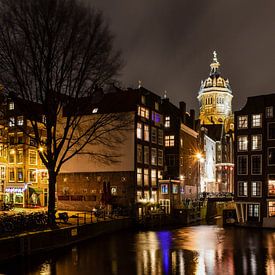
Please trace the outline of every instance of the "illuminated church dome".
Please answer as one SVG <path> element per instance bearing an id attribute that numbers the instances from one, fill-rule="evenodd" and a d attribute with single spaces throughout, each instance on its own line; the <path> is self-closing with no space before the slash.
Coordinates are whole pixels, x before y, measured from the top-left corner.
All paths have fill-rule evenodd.
<path id="1" fill-rule="evenodd" d="M 224 79 L 221 75 L 220 68 L 220 64 L 218 60 L 216 50 L 213 53 L 213 60 L 210 66 L 210 73 L 208 78 L 201 82 L 201 84 L 197 98 L 198 98 L 200 106 L 200 116 L 201 124 L 221 124 L 225 122 L 232 114 L 232 99 L 233 97 L 231 88 L 228 79 Z"/>

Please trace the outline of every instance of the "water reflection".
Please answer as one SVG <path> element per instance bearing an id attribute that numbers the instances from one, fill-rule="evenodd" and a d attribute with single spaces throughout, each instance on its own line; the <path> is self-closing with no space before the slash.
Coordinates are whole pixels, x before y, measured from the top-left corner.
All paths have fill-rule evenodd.
<path id="1" fill-rule="evenodd" d="M 264 231 L 253 229 L 230 228 L 226 229 L 215 226 L 202 225 L 171 230 L 142 232 L 123 232 L 113 235 L 103 237 L 44 256 L 36 257 L 10 263 L 0 267 L 0 273 L 7 274 L 32 274 L 51 275 L 60 274 L 64 275 L 77 274 L 135 274 L 139 275 L 148 274 L 194 274 L 198 275 L 209 274 L 260 274 L 275 275 L 275 233 L 271 231 Z"/>

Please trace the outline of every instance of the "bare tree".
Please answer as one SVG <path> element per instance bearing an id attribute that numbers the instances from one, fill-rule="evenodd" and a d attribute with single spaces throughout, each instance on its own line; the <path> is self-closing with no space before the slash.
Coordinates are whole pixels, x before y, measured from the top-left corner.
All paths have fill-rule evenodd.
<path id="1" fill-rule="evenodd" d="M 0 82 L 3 86 L 5 95 L 10 96 L 19 106 L 30 122 L 31 128 L 27 134 L 32 133 L 37 144 L 41 160 L 48 170 L 49 178 L 49 199 L 48 210 L 50 224 L 55 222 L 55 201 L 56 179 L 62 165 L 68 160 L 79 153 L 94 153 L 85 151 L 87 144 L 101 143 L 110 146 L 117 142 L 121 142 L 119 135 L 115 134 L 124 130 L 127 124 L 126 118 L 119 114 L 98 114 L 91 117 L 91 111 L 99 100 L 95 92 L 114 80 L 121 66 L 120 54 L 113 47 L 113 37 L 110 33 L 101 13 L 77 0 L 0 0 L 1 9 L 0 14 Z M 110 160 L 111 155 L 107 153 L 94 154 L 98 157 Z"/>

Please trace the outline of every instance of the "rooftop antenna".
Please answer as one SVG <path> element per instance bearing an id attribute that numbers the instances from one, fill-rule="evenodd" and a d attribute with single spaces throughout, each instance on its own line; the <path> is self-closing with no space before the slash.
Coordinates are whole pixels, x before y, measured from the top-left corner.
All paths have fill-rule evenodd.
<path id="1" fill-rule="evenodd" d="M 164 94 L 164 99 L 168 98 L 167 97 L 167 91 L 165 89 Z"/>
<path id="2" fill-rule="evenodd" d="M 142 86 L 142 81 L 140 79 L 138 82 L 138 88 L 141 88 Z"/>

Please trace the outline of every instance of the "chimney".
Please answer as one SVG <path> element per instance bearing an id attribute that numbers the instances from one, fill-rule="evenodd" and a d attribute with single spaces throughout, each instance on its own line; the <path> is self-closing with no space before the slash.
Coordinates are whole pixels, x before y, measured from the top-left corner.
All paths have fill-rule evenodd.
<path id="1" fill-rule="evenodd" d="M 179 101 L 180 109 L 181 120 L 183 124 L 186 124 L 186 116 L 185 118 L 186 112 L 186 103 L 182 101 L 180 103 Z"/>

